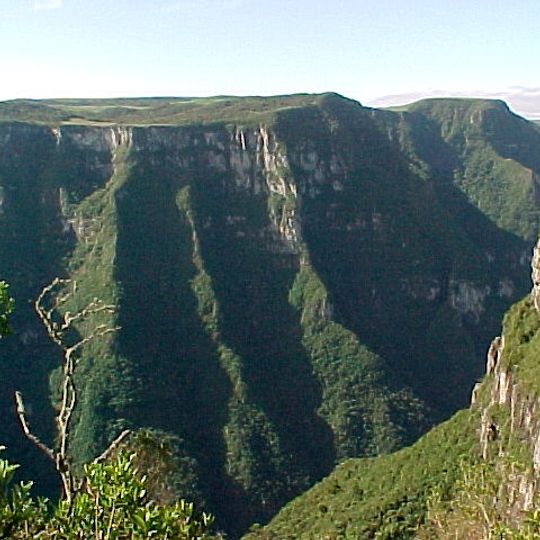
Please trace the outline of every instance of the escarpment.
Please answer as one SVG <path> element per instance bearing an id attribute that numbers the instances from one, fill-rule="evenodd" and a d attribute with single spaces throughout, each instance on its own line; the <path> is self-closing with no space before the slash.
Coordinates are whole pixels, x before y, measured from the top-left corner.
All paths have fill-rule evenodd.
<path id="1" fill-rule="evenodd" d="M 501 512 L 509 522 L 519 523 L 538 503 L 538 475 L 540 471 L 540 429 L 538 384 L 537 345 L 539 337 L 540 313 L 538 306 L 538 269 L 540 262 L 540 243 L 536 243 L 531 263 L 533 288 L 530 295 L 510 310 L 505 319 L 503 336 L 494 339 L 489 349 L 487 359 L 486 380 L 475 388 L 472 408 L 481 412 L 480 451 L 483 459 L 492 462 L 502 478 L 500 485 L 499 502 Z"/>
<path id="2" fill-rule="evenodd" d="M 273 537 L 306 539 L 324 537 L 441 539 L 461 538 L 471 540 L 500 537 L 509 538 L 534 538 L 538 531 L 538 477 L 540 470 L 539 366 L 540 340 L 540 315 L 534 301 L 538 285 L 535 278 L 540 258 L 539 240 L 533 254 L 533 291 L 510 309 L 504 319 L 502 335 L 493 340 L 487 352 L 486 371 L 483 380 L 474 386 L 470 407 L 457 413 L 449 420 L 432 429 L 414 444 L 392 454 L 371 459 L 350 459 L 337 466 L 331 474 L 309 490 L 286 505 L 267 526 L 253 528 L 244 538 L 248 540 Z"/>
<path id="3" fill-rule="evenodd" d="M 447 144 L 427 115 L 373 111 L 340 96 L 325 95 L 203 102 L 181 102 L 122 101 L 122 117 L 98 104 L 89 119 L 84 106 L 60 104 L 54 120 L 0 120 L 0 278 L 8 280 L 18 303 L 13 337 L 0 349 L 0 405 L 9 419 L 12 391 L 20 388 L 34 414 L 33 424 L 46 441 L 55 396 L 55 354 L 31 311 L 30 301 L 57 275 L 77 281 L 77 294 L 66 308 L 74 311 L 95 297 L 118 306 L 108 323 L 121 329 L 84 351 L 77 378 L 79 393 L 70 450 L 78 464 L 93 458 L 122 428 L 153 428 L 174 435 L 189 479 L 178 488 L 182 494 L 201 493 L 223 527 L 235 536 L 253 522 L 269 519 L 284 503 L 330 472 L 336 463 L 349 457 L 385 454 L 413 441 L 438 419 L 445 418 L 467 402 L 470 385 L 481 372 L 484 344 L 496 331 L 502 312 L 526 291 L 524 238 L 514 226 L 484 213 L 463 186 L 449 182 L 449 171 L 422 146 L 421 129 L 432 130 L 435 149 Z M 32 449 L 24 447 L 14 419 L 0 426 L 0 440 L 32 462 Z M 421 131 L 405 129 L 407 121 Z"/>

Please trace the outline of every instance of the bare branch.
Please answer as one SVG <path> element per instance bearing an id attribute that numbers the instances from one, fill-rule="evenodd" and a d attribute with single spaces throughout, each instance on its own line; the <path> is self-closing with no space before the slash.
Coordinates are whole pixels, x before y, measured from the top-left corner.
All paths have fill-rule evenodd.
<path id="1" fill-rule="evenodd" d="M 87 307 L 80 311 L 72 315 L 69 311 L 65 313 L 63 323 L 59 327 L 60 330 L 64 330 L 70 327 L 72 323 L 89 316 L 102 312 L 114 313 L 115 309 L 115 306 L 106 304 L 103 304 L 99 301 L 93 300 Z"/>
<path id="2" fill-rule="evenodd" d="M 114 439 L 107 449 L 99 456 L 95 459 L 94 459 L 92 463 L 97 464 L 102 462 L 106 460 L 112 453 L 131 432 L 132 431 L 128 429 L 121 432 L 119 436 Z"/>
<path id="3" fill-rule="evenodd" d="M 76 391 L 71 376 L 66 376 L 64 382 L 62 394 L 62 404 L 60 412 L 57 417 L 57 421 L 60 439 L 60 449 L 59 454 L 64 457 L 66 456 L 67 448 L 67 443 L 69 431 L 69 424 L 76 401 Z"/>
<path id="4" fill-rule="evenodd" d="M 49 448 L 35 435 L 31 431 L 31 429 L 26 417 L 26 412 L 23 400 L 22 394 L 18 391 L 15 392 L 16 409 L 17 415 L 21 425 L 24 433 L 26 437 L 40 449 L 50 459 L 54 462 L 55 458 L 54 452 Z"/>
<path id="5" fill-rule="evenodd" d="M 64 351 L 64 345 L 61 339 L 61 335 L 58 331 L 58 325 L 54 323 L 53 316 L 55 310 L 58 305 L 57 301 L 52 308 L 48 309 L 45 306 L 45 301 L 47 297 L 57 285 L 67 283 L 71 280 L 64 280 L 56 277 L 48 286 L 44 287 L 34 303 L 34 307 L 37 314 L 44 325 L 50 338 Z"/>
<path id="6" fill-rule="evenodd" d="M 107 327 L 104 325 L 99 325 L 94 333 L 86 337 L 73 345 L 66 350 L 66 354 L 69 358 L 75 352 L 89 342 L 96 338 L 101 337 L 107 334 L 117 331 L 121 327 Z"/>
<path id="7" fill-rule="evenodd" d="M 59 313 L 59 308 L 67 303 L 77 291 L 77 283 L 68 279 L 55 278 L 48 286 L 44 287 L 34 303 L 35 310 L 50 338 L 62 351 L 62 372 L 60 394 L 60 405 L 56 418 L 58 442 L 58 451 L 50 449 L 32 433 L 28 423 L 21 394 L 16 392 L 17 415 L 26 437 L 30 440 L 54 462 L 61 479 L 65 498 L 69 505 L 79 486 L 72 472 L 72 468 L 68 454 L 68 442 L 70 434 L 70 422 L 77 400 L 77 391 L 74 380 L 75 372 L 81 349 L 92 340 L 117 331 L 119 327 L 100 324 L 88 330 L 88 325 L 84 324 L 83 329 L 79 334 L 82 338 L 73 343 L 73 336 L 67 333 L 78 323 L 83 323 L 100 314 L 114 314 L 116 307 L 111 304 L 106 304 L 95 297 L 83 308 L 73 313 L 66 310 L 63 314 Z M 95 461 L 99 462 L 107 458 L 129 433 L 128 429 L 119 435 Z M 55 289 L 71 284 L 62 296 L 54 295 Z"/>

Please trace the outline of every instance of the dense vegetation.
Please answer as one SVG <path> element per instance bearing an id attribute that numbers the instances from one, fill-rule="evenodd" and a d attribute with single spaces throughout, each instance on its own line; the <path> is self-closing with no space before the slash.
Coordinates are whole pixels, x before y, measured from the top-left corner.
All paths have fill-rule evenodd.
<path id="1" fill-rule="evenodd" d="M 512 403 L 500 402 L 498 398 L 502 379 L 497 381 L 492 371 L 485 377 L 470 409 L 461 411 L 449 420 L 433 429 L 412 446 L 390 455 L 367 459 L 351 459 L 338 466 L 331 475 L 283 508 L 267 527 L 253 526 L 245 538 L 251 540 L 330 538 L 335 540 L 352 538 L 449 540 L 455 538 L 467 540 L 535 540 L 540 533 L 540 521 L 538 493 L 535 480 L 537 467 L 535 452 L 537 419 L 533 416 L 531 426 L 524 421 L 528 413 L 535 414 L 540 389 L 538 385 L 538 345 L 540 337 L 540 316 L 528 296 L 508 310 L 503 323 L 504 348 L 496 373 L 505 372 L 512 382 Z M 481 449 L 482 430 L 487 428 L 493 434 L 484 439 L 485 448 Z M 528 501 L 529 485 L 533 488 Z"/>
<path id="2" fill-rule="evenodd" d="M 531 123 L 511 113 L 504 102 L 480 100 L 443 100 L 433 99 L 414 104 L 407 109 L 411 115 L 421 115 L 436 126 L 446 146 L 448 161 L 453 161 L 453 181 L 466 196 L 468 200 L 499 226 L 533 242 L 539 232 L 540 214 L 537 192 L 537 172 L 540 167 L 540 156 L 538 152 L 540 141 L 540 131 Z M 448 171 L 448 163 L 442 163 L 441 167 L 446 166 Z"/>
<path id="3" fill-rule="evenodd" d="M 424 521 L 428 502 L 436 490 L 448 493 L 460 474 L 459 461 L 470 453 L 475 443 L 475 420 L 464 411 L 432 430 L 413 446 L 387 456 L 367 459 L 350 459 L 339 465 L 332 474 L 300 497 L 289 503 L 264 529 L 254 525 L 245 539 L 275 540 L 324 538 L 335 539 L 357 539 L 361 538 L 396 539 L 414 538 L 420 524 Z"/>
<path id="4" fill-rule="evenodd" d="M 137 472 L 133 464 L 134 455 L 130 457 L 120 454 L 108 464 L 91 464 L 85 467 L 83 483 L 72 501 L 61 500 L 56 506 L 43 498 L 34 499 L 31 495 L 32 482 L 13 483 L 13 477 L 18 466 L 0 458 L 0 538 L 13 540 L 33 538 L 41 538 L 47 540 L 74 539 L 119 540 L 144 540 L 151 538 L 185 540 L 199 540 L 211 538 L 206 532 L 214 519 L 208 514 L 197 514 L 192 504 L 183 500 L 167 505 L 157 503 L 149 494 L 147 476 Z"/>
<path id="5" fill-rule="evenodd" d="M 386 454 L 414 441 L 423 431 L 467 403 L 471 384 L 481 372 L 486 344 L 497 332 L 501 314 L 527 287 L 528 242 L 537 224 L 533 181 L 527 181 L 527 169 L 535 176 L 540 169 L 531 157 L 540 144 L 524 123 L 497 104 L 464 101 L 416 106 L 406 113 L 374 111 L 334 94 L 262 98 L 19 101 L 0 104 L 0 253 L 0 275 L 10 282 L 19 308 L 12 321 L 16 336 L 0 350 L 0 410 L 11 411 L 13 391 L 23 390 L 35 429 L 47 444 L 52 444 L 53 410 L 58 398 L 57 356 L 27 303 L 57 274 L 76 281 L 76 294 L 63 308 L 73 313 L 97 296 L 118 308 L 100 322 L 120 330 L 85 348 L 76 379 L 80 394 L 74 416 L 70 452 L 79 468 L 91 460 L 124 428 L 150 428 L 172 443 L 181 475 L 174 492 L 204 504 L 234 537 L 254 522 L 268 520 L 283 504 L 328 474 L 336 463 L 351 457 Z M 51 470 L 21 438 L 15 417 L 6 412 L 0 438 L 43 492 L 55 496 Z M 511 138 L 528 139 L 530 152 L 512 153 Z M 487 123 L 493 107 L 500 117 L 494 125 Z M 491 176 L 498 189 L 484 188 Z M 508 195 L 513 207 L 497 202 Z"/>

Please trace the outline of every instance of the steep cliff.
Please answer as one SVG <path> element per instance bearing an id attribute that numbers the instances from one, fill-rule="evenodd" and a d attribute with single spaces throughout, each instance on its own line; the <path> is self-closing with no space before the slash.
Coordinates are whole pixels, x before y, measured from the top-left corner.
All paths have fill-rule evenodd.
<path id="1" fill-rule="evenodd" d="M 34 450 L 24 445 L 10 410 L 13 390 L 24 391 L 34 424 L 45 439 L 52 433 L 50 399 L 54 402 L 56 354 L 31 312 L 29 301 L 57 274 L 77 280 L 77 294 L 65 308 L 74 311 L 95 296 L 118 306 L 109 322 L 120 326 L 118 333 L 87 349 L 79 368 L 79 398 L 70 449 L 77 462 L 89 460 L 123 427 L 153 427 L 175 435 L 193 470 L 184 493 L 201 493 L 224 527 L 236 534 L 253 521 L 269 519 L 285 502 L 331 471 L 335 462 L 351 456 L 385 454 L 415 440 L 433 421 L 446 417 L 467 401 L 470 385 L 481 371 L 484 342 L 496 332 L 501 313 L 525 291 L 524 234 L 481 210 L 437 166 L 442 136 L 435 137 L 433 155 L 403 150 L 404 114 L 374 111 L 334 94 L 259 99 L 173 100 L 125 100 L 106 102 L 7 103 L 0 107 L 0 263 L 0 276 L 10 282 L 19 305 L 14 322 L 15 337 L 2 348 L 0 406 L 6 420 L 0 428 L 0 439 L 34 462 Z"/>
<path id="2" fill-rule="evenodd" d="M 482 459 L 493 464 L 500 482 L 497 497 L 499 512 L 506 522 L 516 525 L 538 504 L 538 474 L 540 470 L 540 446 L 539 387 L 538 345 L 540 337 L 540 311 L 538 307 L 538 269 L 540 265 L 540 240 L 535 247 L 532 263 L 532 273 L 533 287 L 530 295 L 511 309 L 505 317 L 502 337 L 495 339 L 490 348 L 487 361 L 486 380 L 474 390 L 472 408 L 481 411 L 480 445 Z"/>
<path id="3" fill-rule="evenodd" d="M 540 265 L 540 240 L 534 250 L 532 265 L 533 288 L 530 294 L 510 309 L 504 319 L 502 336 L 493 340 L 487 354 L 485 378 L 473 388 L 470 408 L 459 412 L 451 419 L 433 429 L 412 446 L 390 455 L 371 459 L 351 459 L 338 466 L 330 476 L 284 507 L 266 528 L 253 527 L 248 539 L 356 538 L 401 539 L 405 538 L 482 540 L 500 538 L 520 540 L 537 538 L 540 533 L 540 522 L 538 518 L 540 455 L 540 383 L 538 359 L 540 351 L 540 312 L 536 306 L 538 295 L 538 269 Z"/>
<path id="4" fill-rule="evenodd" d="M 540 394 L 538 357 L 540 333 L 540 313 L 537 307 L 538 287 L 538 270 L 540 262 L 540 240 L 534 250 L 532 262 L 533 289 L 529 295 L 511 308 L 504 318 L 502 336 L 494 339 L 488 351 L 485 378 L 473 388 L 470 415 L 477 418 L 478 447 L 470 464 L 462 467 L 462 476 L 453 487 L 449 498 L 430 509 L 428 523 L 423 529 L 428 533 L 421 538 L 452 538 L 456 536 L 472 540 L 486 538 L 530 539 L 538 537 L 540 526 L 538 518 L 538 474 L 540 470 L 540 419 L 538 411 Z"/>

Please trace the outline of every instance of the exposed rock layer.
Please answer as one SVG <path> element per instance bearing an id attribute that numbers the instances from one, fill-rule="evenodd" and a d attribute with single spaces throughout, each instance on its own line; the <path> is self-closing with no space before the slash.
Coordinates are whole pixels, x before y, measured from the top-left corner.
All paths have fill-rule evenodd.
<path id="1" fill-rule="evenodd" d="M 18 343 L 3 350 L 0 364 L 5 381 L 1 405 L 9 408 L 10 392 L 17 386 L 34 402 L 35 424 L 45 433 L 50 419 L 47 378 L 56 361 L 26 302 L 56 275 L 69 275 L 80 283 L 72 310 L 94 296 L 118 304 L 118 334 L 86 353 L 80 368 L 80 402 L 71 443 L 74 455 L 81 461 L 91 458 L 121 427 L 154 427 L 181 438 L 183 451 L 198 468 L 197 488 L 231 531 L 272 515 L 280 505 L 328 472 L 336 459 L 387 452 L 413 440 L 436 418 L 445 417 L 465 402 L 468 385 L 479 374 L 481 351 L 508 303 L 522 293 L 523 242 L 499 215 L 488 219 L 473 203 L 469 192 L 451 183 L 454 172 L 471 178 L 471 169 L 429 152 L 423 130 L 433 130 L 433 141 L 448 152 L 444 129 L 437 135 L 432 118 L 372 111 L 337 96 L 325 96 L 317 106 L 283 108 L 271 121 L 177 126 L 0 124 L 0 239 L 2 276 L 11 282 L 20 307 L 14 322 Z M 17 449 L 17 428 L 9 423 L 0 436 Z"/>

